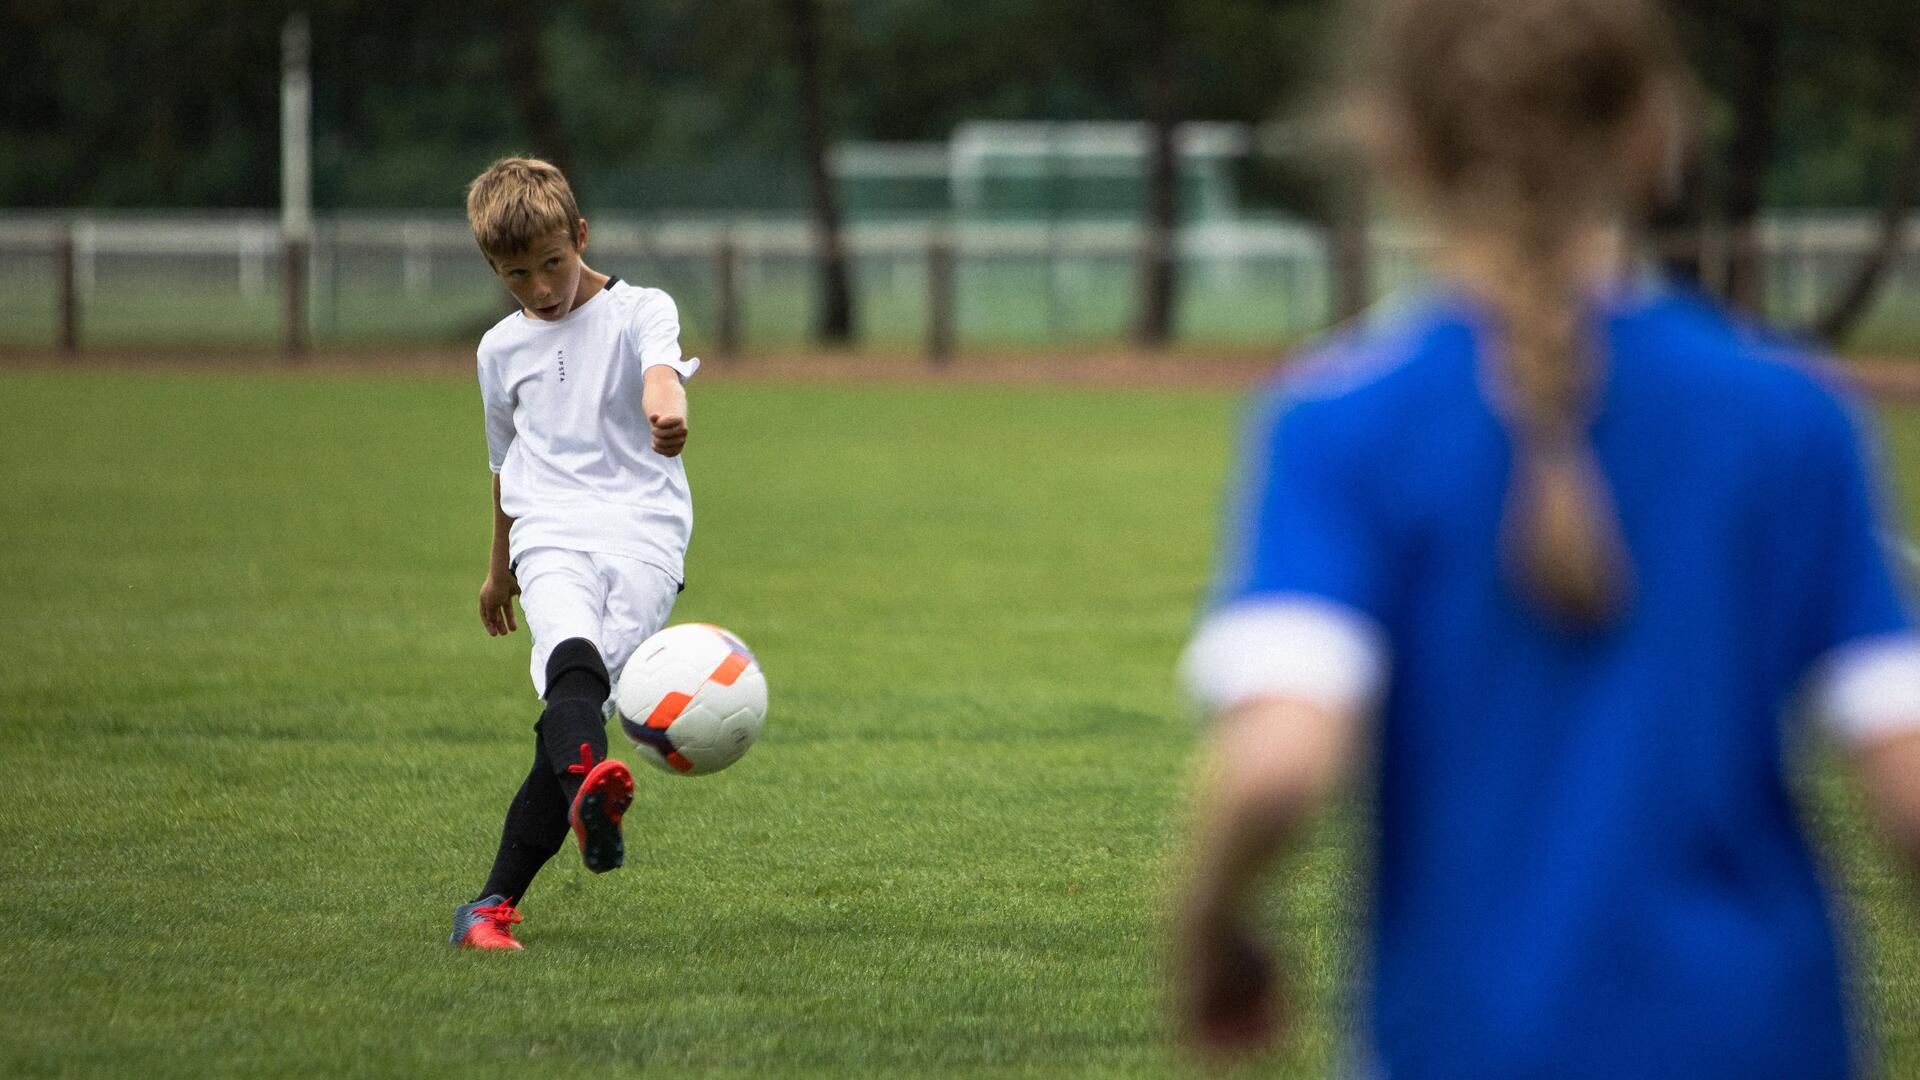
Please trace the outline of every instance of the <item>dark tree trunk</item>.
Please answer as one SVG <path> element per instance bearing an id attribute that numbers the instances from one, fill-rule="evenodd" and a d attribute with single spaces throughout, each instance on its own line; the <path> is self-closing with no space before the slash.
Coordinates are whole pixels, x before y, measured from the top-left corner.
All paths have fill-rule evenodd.
<path id="1" fill-rule="evenodd" d="M 1728 157 L 1723 207 L 1730 245 L 1724 280 L 1724 293 L 1731 302 L 1759 314 L 1765 301 L 1757 227 L 1776 142 L 1778 90 L 1780 84 L 1784 17 L 1780 0 L 1754 0 L 1741 6 L 1734 33 L 1742 61 L 1735 97 L 1735 133 Z"/>
<path id="2" fill-rule="evenodd" d="M 1903 244 L 1908 216 L 1916 198 L 1920 196 L 1920 66 L 1913 69 L 1914 79 L 1907 146 L 1892 178 L 1881 216 L 1876 242 L 1827 311 L 1816 321 L 1815 330 L 1822 339 L 1836 345 L 1843 343 L 1852 333 L 1871 305 L 1887 270 Z"/>
<path id="3" fill-rule="evenodd" d="M 789 0 L 793 55 L 799 79 L 800 108 L 807 169 L 812 198 L 815 244 L 820 276 L 821 308 L 816 333 L 821 344 L 844 345 L 852 342 L 854 318 L 848 267 L 842 241 L 840 217 L 829 164 L 830 149 L 825 108 L 821 48 L 820 14 L 817 0 Z"/>
<path id="4" fill-rule="evenodd" d="M 532 153 L 560 168 L 577 188 L 578 179 L 572 171 L 572 149 L 562 123 L 542 45 L 543 17 L 533 6 L 517 0 L 493 0 L 490 21 L 497 31 L 504 76 L 511 92 L 516 116 L 531 142 Z"/>
<path id="5" fill-rule="evenodd" d="M 1148 67 L 1143 81 L 1149 144 L 1148 185 L 1141 257 L 1140 309 L 1135 341 L 1145 348 L 1162 348 L 1172 338 L 1178 267 L 1179 163 L 1177 140 L 1179 119 L 1178 67 L 1176 40 L 1169 25 L 1153 35 L 1149 43 Z"/>

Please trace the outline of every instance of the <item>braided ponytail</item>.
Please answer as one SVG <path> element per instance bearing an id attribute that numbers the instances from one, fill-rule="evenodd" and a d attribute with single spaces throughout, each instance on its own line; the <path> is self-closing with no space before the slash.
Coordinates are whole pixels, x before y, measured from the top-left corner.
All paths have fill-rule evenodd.
<path id="1" fill-rule="evenodd" d="M 1362 31 L 1362 116 L 1383 120 L 1372 141 L 1388 160 L 1401 164 L 1443 221 L 1456 267 L 1491 310 L 1493 336 L 1482 351 L 1498 409 L 1514 449 L 1501 533 L 1504 559 L 1517 585 L 1544 615 L 1571 628 L 1595 628 L 1616 620 L 1630 603 L 1633 579 L 1615 507 L 1588 436 L 1603 375 L 1588 317 L 1595 287 L 1594 238 L 1610 238 L 1636 211 L 1637 186 L 1625 145 L 1630 129 L 1675 69 L 1656 16 L 1643 0 L 1381 0 L 1377 19 Z"/>
<path id="2" fill-rule="evenodd" d="M 1587 300 L 1575 267 L 1570 266 L 1569 238 L 1544 221 L 1522 231 L 1508 259 L 1510 271 L 1488 278 L 1497 338 L 1490 357 L 1513 452 L 1501 535 L 1510 574 L 1554 621 L 1581 629 L 1611 623 L 1627 605 L 1631 589 L 1630 570 L 1610 492 L 1593 453 L 1586 431 L 1594 411 L 1601 371 L 1584 318 Z"/>

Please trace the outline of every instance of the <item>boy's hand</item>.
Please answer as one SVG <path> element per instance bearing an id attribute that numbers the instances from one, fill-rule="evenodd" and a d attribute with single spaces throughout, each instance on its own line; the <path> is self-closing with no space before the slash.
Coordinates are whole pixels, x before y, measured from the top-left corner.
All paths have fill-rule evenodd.
<path id="1" fill-rule="evenodd" d="M 490 573 L 482 587 L 479 597 L 481 619 L 490 637 L 503 635 L 518 629 L 512 597 L 520 594 L 521 590 L 513 574 L 508 572 L 503 576 L 497 573 Z"/>
<path id="2" fill-rule="evenodd" d="M 684 416 L 660 413 L 649 413 L 652 436 L 652 446 L 656 453 L 670 457 L 680 454 L 687 440 L 688 430 Z"/>
<path id="3" fill-rule="evenodd" d="M 643 403 L 650 425 L 653 451 L 664 456 L 675 456 L 681 453 L 688 436 L 686 393 L 677 373 L 670 367 L 659 365 L 646 370 Z"/>

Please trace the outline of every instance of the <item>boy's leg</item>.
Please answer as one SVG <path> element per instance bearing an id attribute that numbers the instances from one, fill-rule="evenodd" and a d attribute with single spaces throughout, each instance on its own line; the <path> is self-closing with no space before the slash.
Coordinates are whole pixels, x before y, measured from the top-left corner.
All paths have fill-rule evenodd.
<path id="1" fill-rule="evenodd" d="M 609 757 L 605 723 L 610 717 L 615 674 L 641 642 L 664 626 L 680 588 L 679 582 L 665 571 L 631 558 L 596 554 L 587 557 L 601 597 L 599 634 L 591 641 L 580 638 L 558 641 L 547 655 L 542 688 L 549 705 L 541 720 L 542 743 L 570 807 L 568 817 L 588 868 L 597 873 L 620 867 L 625 859 L 620 823 L 633 798 L 633 776 L 623 763 Z M 530 606 L 528 623 L 535 622 Z"/>
<path id="2" fill-rule="evenodd" d="M 584 864 L 597 873 L 617 868 L 625 857 L 619 822 L 632 797 L 632 777 L 624 764 L 608 758 L 605 723 L 611 680 L 601 651 L 608 625 L 608 584 L 596 564 L 597 556 L 575 551 L 540 548 L 522 557 L 522 602 L 536 643 L 533 654 L 535 687 L 548 704 L 536 729 L 561 791 L 563 806 L 580 845 Z"/>
<path id="3" fill-rule="evenodd" d="M 476 901 L 498 894 L 518 903 L 541 868 L 561 849 L 570 828 L 570 813 L 595 765 L 606 762 L 607 741 L 601 708 L 608 692 L 608 680 L 596 646 L 584 638 L 570 638 L 552 649 L 545 674 L 548 704 L 536 725 L 535 755 L 532 768 L 510 804 L 493 868 Z M 617 775 L 597 778 L 594 807 L 603 818 L 611 814 L 612 838 L 602 840 L 588 866 L 613 869 L 624 856 L 617 825 L 632 794 L 630 777 L 623 797 Z M 622 766 L 602 773 L 624 772 Z"/>
<path id="4" fill-rule="evenodd" d="M 577 838 L 586 867 L 597 874 L 620 867 L 625 859 L 620 822 L 633 797 L 633 778 L 623 763 L 608 758 L 604 708 L 610 689 L 610 680 L 598 647 L 583 637 L 559 642 L 549 657 L 547 672 L 547 707 L 538 726 L 545 751 L 551 763 L 570 762 L 555 773 L 569 808 L 568 820 Z"/>
<path id="5" fill-rule="evenodd" d="M 610 682 L 616 693 L 619 673 L 641 643 L 666 626 L 681 588 L 680 582 L 666 571 L 640 560 L 626 557 L 596 554 L 592 558 L 606 588 L 606 611 L 601 642 L 611 677 Z"/>
<path id="6" fill-rule="evenodd" d="M 542 741 L 537 734 L 533 766 L 508 807 L 499 847 L 490 874 L 475 901 L 501 895 L 514 903 L 520 902 L 538 871 L 561 849 L 568 831 L 566 802 Z"/>
<path id="7" fill-rule="evenodd" d="M 586 637 L 572 637 L 558 643 L 549 654 L 545 676 L 546 707 L 536 727 L 546 758 L 553 765 L 565 806 L 571 804 L 583 782 L 583 774 L 569 772 L 569 768 L 583 761 L 583 746 L 590 751 L 589 767 L 607 758 L 608 742 L 602 708 L 610 693 L 610 678 L 598 647 Z"/>
<path id="8" fill-rule="evenodd" d="M 551 700 L 535 727 L 533 765 L 509 805 L 497 853 L 487 883 L 475 901 L 498 895 L 518 904 L 543 865 L 564 845 L 569 828 L 569 805 L 582 777 L 568 770 L 580 761 L 580 742 L 598 747 L 597 756 L 604 757 L 605 729 L 584 733 L 566 718 L 550 724 Z M 533 639 L 533 679 L 536 692 L 548 697 L 550 678 L 557 666 L 568 670 L 562 681 L 566 694 L 592 696 L 590 673 L 583 691 L 573 663 L 551 664 L 552 654 L 571 639 L 598 634 L 605 601 L 603 587 L 587 554 L 543 547 L 524 553 L 516 566 L 529 633 Z M 580 711 L 575 707 L 563 707 L 562 713 Z M 576 656 L 578 649 L 568 648 L 566 656 Z M 559 745 L 560 756 L 549 751 Z"/>

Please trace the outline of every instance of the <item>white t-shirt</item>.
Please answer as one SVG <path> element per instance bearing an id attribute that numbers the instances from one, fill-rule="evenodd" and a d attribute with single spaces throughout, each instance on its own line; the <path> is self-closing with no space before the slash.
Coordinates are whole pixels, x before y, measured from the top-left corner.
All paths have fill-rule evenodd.
<path id="1" fill-rule="evenodd" d="M 652 451 L 650 425 L 642 402 L 642 371 L 661 364 L 673 368 L 683 381 L 697 370 L 700 361 L 681 357 L 677 308 L 661 290 L 631 286 L 617 279 L 559 320 L 542 322 L 517 311 L 498 322 L 481 340 L 477 355 L 491 469 L 501 477 L 501 510 L 515 519 L 510 535 L 510 557 L 540 546 L 635 557 L 684 580 L 684 558 L 693 523 L 690 491 L 681 457 L 664 457 Z"/>

